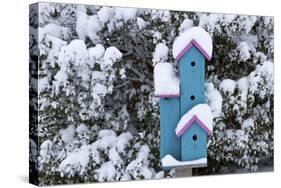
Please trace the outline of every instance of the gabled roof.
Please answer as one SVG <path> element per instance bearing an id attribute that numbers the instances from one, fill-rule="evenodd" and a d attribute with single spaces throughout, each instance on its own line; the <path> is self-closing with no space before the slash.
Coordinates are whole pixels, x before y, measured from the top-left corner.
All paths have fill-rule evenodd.
<path id="1" fill-rule="evenodd" d="M 174 58 L 178 61 L 192 46 L 195 46 L 206 59 L 209 60 L 211 59 L 213 46 L 212 45 L 212 40 L 210 36 L 205 30 L 200 27 L 193 27 L 189 29 L 188 29 L 177 37 L 174 42 L 173 47 L 173 54 Z"/>
<path id="2" fill-rule="evenodd" d="M 155 95 L 156 97 L 165 98 L 170 98 L 179 97 L 180 93 L 179 83 L 179 79 L 174 70 L 172 64 L 168 63 L 157 63 L 154 68 L 154 77 L 155 91 Z"/>
<path id="3" fill-rule="evenodd" d="M 197 123 L 208 135 L 212 135 L 213 130 L 213 117 L 212 112 L 210 108 L 207 104 L 199 104 L 195 106 L 184 115 L 181 118 L 175 130 L 177 136 L 179 137 L 184 134 L 193 123 L 193 122 L 197 122 Z"/>

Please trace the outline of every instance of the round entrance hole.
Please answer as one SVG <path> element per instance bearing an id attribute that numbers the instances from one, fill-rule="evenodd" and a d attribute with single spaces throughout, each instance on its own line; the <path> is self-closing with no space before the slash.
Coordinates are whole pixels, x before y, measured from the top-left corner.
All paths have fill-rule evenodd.
<path id="1" fill-rule="evenodd" d="M 189 98 L 192 100 L 196 99 L 195 98 L 195 96 L 193 95 Z"/>
<path id="2" fill-rule="evenodd" d="M 196 63 L 193 61 L 190 63 L 192 64 L 190 65 L 194 67 Z"/>
<path id="3" fill-rule="evenodd" d="M 196 141 L 197 139 L 197 135 L 193 135 L 192 137 L 193 141 Z"/>

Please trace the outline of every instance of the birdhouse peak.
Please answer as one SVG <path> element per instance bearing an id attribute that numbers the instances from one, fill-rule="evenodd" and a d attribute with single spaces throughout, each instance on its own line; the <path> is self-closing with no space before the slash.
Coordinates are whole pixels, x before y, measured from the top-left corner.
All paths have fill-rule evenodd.
<path id="1" fill-rule="evenodd" d="M 184 132 L 188 130 L 188 129 L 192 124 L 193 122 L 197 122 L 200 127 L 209 135 L 211 135 L 213 131 L 212 129 L 214 128 L 212 126 L 213 122 L 213 117 L 212 112 L 210 108 L 207 104 L 199 104 L 195 106 L 185 114 L 182 117 L 178 123 L 176 128 L 175 131 L 177 136 L 179 137 L 184 134 Z"/>
<path id="2" fill-rule="evenodd" d="M 207 32 L 203 29 L 200 27 L 193 27 L 189 29 L 188 29 L 179 35 L 175 40 L 173 44 L 173 54 L 174 58 L 178 61 L 192 46 L 195 46 L 200 52 L 207 60 L 210 60 L 212 56 L 212 52 L 213 48 L 212 43 L 212 39 L 208 32 Z"/>

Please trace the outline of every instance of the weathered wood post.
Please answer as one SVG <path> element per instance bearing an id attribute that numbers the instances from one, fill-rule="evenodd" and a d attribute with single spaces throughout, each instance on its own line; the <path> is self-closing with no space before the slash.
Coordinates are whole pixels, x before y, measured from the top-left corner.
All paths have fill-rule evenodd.
<path id="1" fill-rule="evenodd" d="M 206 31 L 199 27 L 192 27 L 181 34 L 176 39 L 173 45 L 173 55 L 178 64 L 179 70 L 179 78 L 175 74 L 172 65 L 168 63 L 158 63 L 155 67 L 154 71 L 155 87 L 155 94 L 160 98 L 160 154 L 162 166 L 166 169 L 176 168 L 176 177 L 191 176 L 193 168 L 203 167 L 207 165 L 207 138 L 212 135 L 212 113 L 210 107 L 205 104 L 204 84 L 205 82 L 205 60 L 210 60 L 212 53 L 212 39 Z"/>

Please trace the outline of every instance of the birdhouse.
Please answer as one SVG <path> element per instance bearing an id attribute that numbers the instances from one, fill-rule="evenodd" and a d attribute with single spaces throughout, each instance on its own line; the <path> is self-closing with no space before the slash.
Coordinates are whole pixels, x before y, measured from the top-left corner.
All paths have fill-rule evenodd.
<path id="1" fill-rule="evenodd" d="M 196 105 L 205 103 L 205 95 L 204 91 L 205 79 L 205 60 L 210 60 L 212 52 L 212 40 L 208 33 L 200 27 L 193 27 L 182 34 L 176 39 L 173 45 L 173 54 L 178 63 L 180 76 L 179 78 L 180 82 L 180 90 L 181 94 L 180 103 L 181 121 L 183 121 L 186 126 L 182 130 L 181 134 L 177 134 L 181 140 L 181 160 L 184 161 L 196 160 L 207 156 L 207 136 L 210 135 L 212 129 L 206 129 L 206 125 L 203 123 L 205 118 L 204 115 L 200 117 L 195 114 L 189 119 L 183 118 L 191 112 L 193 112 L 191 109 Z M 211 111 L 203 111 L 206 113 Z"/>
<path id="2" fill-rule="evenodd" d="M 178 78 L 175 73 L 171 64 L 169 63 L 157 63 L 154 69 L 155 95 L 160 98 L 160 135 L 161 133 L 160 140 L 160 158 L 163 158 L 167 154 L 172 155 L 175 159 L 180 160 L 180 140 L 174 133 L 177 124 L 180 119 L 180 111 L 179 88 L 179 82 Z"/>
<path id="3" fill-rule="evenodd" d="M 207 138 L 212 135 L 212 112 L 207 104 L 199 104 L 195 106 L 185 114 L 182 117 L 177 125 L 176 129 L 176 133 L 177 137 L 181 139 L 181 161 L 191 161 L 201 159 L 207 157 Z"/>
<path id="4" fill-rule="evenodd" d="M 208 33 L 200 27 L 192 27 L 181 34 L 176 39 L 173 45 L 173 55 L 178 64 L 179 75 L 176 74 L 171 63 L 158 63 L 154 69 L 155 96 L 160 98 L 160 156 L 163 167 L 167 169 L 179 166 L 189 166 L 197 167 L 207 165 L 207 138 L 212 135 L 212 113 L 209 106 L 205 102 L 204 88 L 205 76 L 205 61 L 210 60 L 212 53 L 212 40 Z"/>

